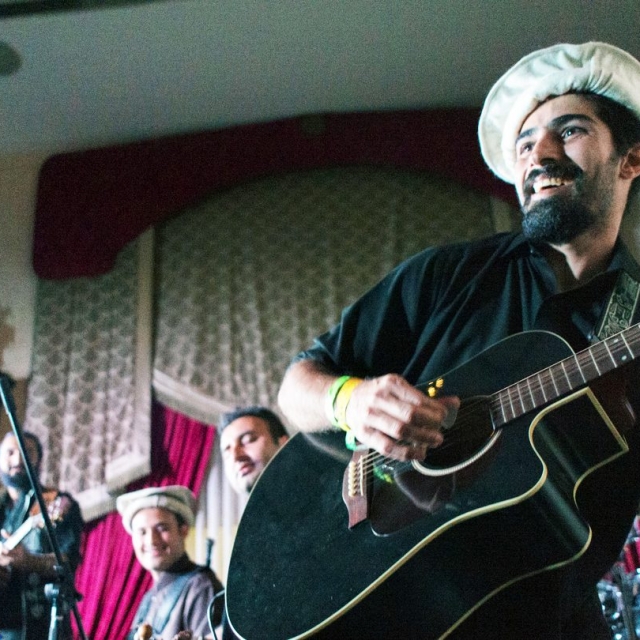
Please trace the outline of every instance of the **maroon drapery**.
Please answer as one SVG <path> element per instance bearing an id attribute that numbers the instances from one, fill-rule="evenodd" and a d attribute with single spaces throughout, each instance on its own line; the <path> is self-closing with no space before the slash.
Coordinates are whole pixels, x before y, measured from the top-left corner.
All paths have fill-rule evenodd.
<path id="1" fill-rule="evenodd" d="M 86 636 L 92 640 L 124 640 L 140 600 L 151 585 L 151 576 L 137 564 L 129 535 L 125 532 L 118 514 L 113 513 L 86 525 L 83 543 L 83 559 L 76 576 L 76 587 L 83 597 L 78 606 Z M 153 406 L 151 455 L 153 471 L 149 476 L 130 485 L 127 490 L 134 490 L 149 486 L 185 485 L 198 494 L 205 477 L 215 437 L 215 429 L 193 420 L 157 403 Z"/>
<path id="2" fill-rule="evenodd" d="M 54 156 L 45 163 L 41 172 L 37 196 L 33 256 L 34 270 L 39 277 L 53 279 L 99 275 L 110 270 L 120 249 L 144 231 L 216 190 L 268 175 L 319 168 L 356 165 L 386 166 L 432 172 L 507 201 L 515 202 L 513 188 L 495 178 L 482 160 L 477 139 L 478 108 L 371 113 L 334 114 L 264 123 Z"/>

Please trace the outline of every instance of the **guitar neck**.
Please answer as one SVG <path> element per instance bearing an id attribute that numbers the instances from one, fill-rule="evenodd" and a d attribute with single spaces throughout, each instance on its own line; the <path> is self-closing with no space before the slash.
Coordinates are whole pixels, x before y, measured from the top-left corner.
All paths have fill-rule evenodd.
<path id="1" fill-rule="evenodd" d="M 591 346 L 584 350 L 503 389 L 491 397 L 491 410 L 494 426 L 500 427 L 531 411 L 542 407 L 633 361 L 640 356 L 640 323 Z"/>
<path id="2" fill-rule="evenodd" d="M 10 537 L 2 541 L 2 547 L 7 550 L 13 550 L 26 536 L 30 531 L 41 523 L 43 519 L 41 513 L 30 517 L 22 523 Z"/>

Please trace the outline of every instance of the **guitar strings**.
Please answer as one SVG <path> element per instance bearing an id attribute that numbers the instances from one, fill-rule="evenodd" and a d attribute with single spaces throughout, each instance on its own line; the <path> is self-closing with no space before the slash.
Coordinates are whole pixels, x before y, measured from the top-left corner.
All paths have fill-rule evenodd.
<path id="1" fill-rule="evenodd" d="M 495 417 L 496 413 L 504 418 L 503 425 L 510 421 L 506 418 L 505 405 L 506 398 L 513 419 L 543 405 L 623 364 L 630 353 L 632 360 L 637 357 L 631 346 L 640 347 L 640 336 L 628 334 L 629 341 L 619 334 L 600 342 L 549 367 L 509 386 L 493 394 L 486 403 L 486 396 L 481 400 L 475 400 L 464 406 L 465 410 L 452 426 L 443 433 L 445 439 L 436 451 L 442 451 L 466 441 L 472 441 L 472 437 L 459 437 L 474 421 L 468 417 L 477 408 L 483 405 L 488 406 L 492 424 L 499 422 Z M 399 461 L 373 451 L 360 458 L 359 462 L 363 467 L 364 472 L 368 473 L 378 465 L 385 464 L 401 471 L 411 465 L 411 461 Z M 586 366 L 595 366 L 596 376 L 586 377 L 584 371 Z M 530 398 L 531 407 L 527 408 L 523 399 L 523 390 Z M 557 374 L 561 374 L 567 383 L 561 385 Z M 542 401 L 535 402 L 535 392 L 541 394 Z M 580 380 L 572 382 L 570 376 L 575 376 L 578 372 Z M 514 409 L 514 401 L 521 406 L 519 412 Z M 637 334 L 639 326 L 637 325 L 628 330 L 635 329 Z M 602 367 L 609 365 L 603 372 Z"/>
<path id="2" fill-rule="evenodd" d="M 478 422 L 469 416 L 478 408 L 483 408 L 487 407 L 487 402 L 482 399 L 476 399 L 465 405 L 463 409 L 458 413 L 458 418 L 452 427 L 448 429 L 443 433 L 444 441 L 436 450 L 441 452 L 458 445 L 462 442 L 475 440 L 472 436 L 465 437 L 468 426 Z M 360 458 L 359 462 L 362 466 L 364 472 L 367 473 L 377 466 L 384 464 L 391 466 L 395 469 L 401 467 L 400 469 L 411 466 L 411 461 L 399 461 L 388 457 L 375 451 L 371 451 Z"/>

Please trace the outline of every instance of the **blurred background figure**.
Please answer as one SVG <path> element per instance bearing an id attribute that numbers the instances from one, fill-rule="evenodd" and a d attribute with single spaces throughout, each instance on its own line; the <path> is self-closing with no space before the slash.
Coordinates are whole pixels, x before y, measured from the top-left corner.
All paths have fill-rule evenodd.
<path id="1" fill-rule="evenodd" d="M 2 529 L 2 541 L 0 548 L 0 636 L 4 640 L 42 640 L 48 636 L 51 619 L 51 601 L 45 596 L 45 584 L 58 582 L 62 574 L 57 567 L 57 562 L 44 527 L 35 491 L 31 484 L 17 439 L 13 433 L 6 433 L 0 445 L 0 479 L 3 485 L 0 489 L 0 525 Z M 68 494 L 51 488 L 40 487 L 54 528 L 59 548 L 73 575 L 80 561 L 80 544 L 83 522 L 78 503 Z M 24 436 L 25 451 L 38 479 L 43 454 L 42 444 L 34 434 L 26 432 Z M 58 628 L 58 638 L 65 640 L 72 638 L 68 612 L 61 600 L 57 607 L 65 613 L 62 623 Z"/>
<path id="2" fill-rule="evenodd" d="M 219 426 L 220 434 L 220 444 L 225 473 L 229 482 L 238 494 L 249 494 L 267 464 L 289 437 L 281 420 L 274 412 L 264 407 L 252 406 L 225 414 Z"/>
<path id="3" fill-rule="evenodd" d="M 190 529 L 195 523 L 196 503 L 195 496 L 186 486 L 174 486 L 146 488 L 119 496 L 117 500 L 117 508 L 122 517 L 123 525 L 130 535 L 137 560 L 153 576 L 153 587 L 143 598 L 136 614 L 129 638 L 139 640 L 144 637 L 160 640 L 171 640 L 188 637 L 199 639 L 212 637 L 208 618 L 209 608 L 215 596 L 223 592 L 223 585 L 209 567 L 198 565 L 191 561 L 186 552 L 185 542 Z M 213 627 L 220 625 L 224 604 L 223 599 L 219 597 L 214 608 Z M 149 630 L 153 635 L 146 635 Z"/>

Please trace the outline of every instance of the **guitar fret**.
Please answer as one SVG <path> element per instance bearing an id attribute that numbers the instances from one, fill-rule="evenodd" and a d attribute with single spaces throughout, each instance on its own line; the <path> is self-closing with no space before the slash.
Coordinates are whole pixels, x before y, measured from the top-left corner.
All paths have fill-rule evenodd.
<path id="1" fill-rule="evenodd" d="M 630 340 L 634 340 L 634 338 L 636 343 L 636 347 L 638 346 L 637 342 L 638 336 L 639 331 L 637 326 L 636 325 L 634 335 L 631 334 L 631 330 L 630 332 L 626 333 L 626 336 L 630 338 Z M 634 359 L 640 355 L 640 350 L 639 348 L 637 352 L 630 348 L 631 351 Z"/>
<path id="2" fill-rule="evenodd" d="M 605 348 L 614 366 L 616 365 L 616 362 L 614 358 L 608 343 L 609 342 L 605 340 L 604 343 Z"/>
<path id="3" fill-rule="evenodd" d="M 616 366 L 624 364 L 629 360 L 629 355 L 633 359 L 633 354 L 623 334 L 616 336 L 611 340 L 611 356 Z"/>
<path id="4" fill-rule="evenodd" d="M 520 384 L 518 384 L 517 387 L 518 397 L 518 401 L 519 399 L 521 409 L 520 410 L 520 415 L 524 414 L 528 410 L 526 410 L 523 398 Z"/>
<path id="5" fill-rule="evenodd" d="M 624 343 L 624 345 L 628 351 L 632 359 L 634 356 L 629 344 L 626 339 L 624 334 L 625 333 L 621 334 L 621 338 Z M 621 359 L 621 361 L 626 362 L 628 356 L 624 355 Z"/>
<path id="6" fill-rule="evenodd" d="M 556 397 L 560 396 L 558 388 L 556 384 L 555 377 L 553 373 L 553 368 L 549 368 L 550 375 L 551 381 L 553 385 L 555 393 L 555 397 Z"/>
<path id="7" fill-rule="evenodd" d="M 529 404 L 528 408 L 525 408 L 525 412 L 530 410 L 535 409 L 536 405 L 535 397 L 528 378 L 527 378 L 527 384 L 526 395 Z"/>
<path id="8" fill-rule="evenodd" d="M 500 402 L 499 401 L 502 417 L 502 424 L 506 424 L 507 423 L 507 419 L 506 417 L 504 403 L 502 399 L 503 393 L 499 394 L 499 398 Z"/>
<path id="9" fill-rule="evenodd" d="M 536 405 L 535 398 L 531 385 L 530 378 L 526 378 L 528 397 L 529 397 L 531 404 L 531 409 L 534 409 Z"/>
<path id="10" fill-rule="evenodd" d="M 601 375 L 601 372 L 596 359 L 595 358 L 593 354 L 594 349 L 590 349 L 588 352 L 591 357 L 591 361 L 592 360 L 597 372 L 598 376 Z"/>
<path id="11" fill-rule="evenodd" d="M 540 373 L 538 373 L 537 376 L 539 384 L 539 387 L 543 397 L 543 399 L 545 403 L 548 401 L 544 386 Z"/>
<path id="12" fill-rule="evenodd" d="M 618 340 L 618 336 L 614 336 L 598 344 L 593 349 L 598 352 L 600 365 L 600 374 L 606 373 L 616 368 L 619 364 L 614 357 L 613 352 L 610 347 L 615 346 L 615 342 Z"/>
<path id="13" fill-rule="evenodd" d="M 606 342 L 603 341 L 596 344 L 592 347 L 592 352 L 598 364 L 598 373 L 602 375 L 612 369 L 614 364 L 610 357 Z"/>
<path id="14" fill-rule="evenodd" d="M 568 385 L 569 389 L 571 389 L 572 385 L 566 370 L 566 368 L 563 360 L 559 363 L 560 365 L 563 373 Z"/>
<path id="15" fill-rule="evenodd" d="M 594 361 L 590 350 L 579 353 L 575 356 L 581 371 L 585 382 L 596 378 L 600 375 L 598 369 Z"/>
<path id="16" fill-rule="evenodd" d="M 516 414 L 514 410 L 511 393 L 509 390 L 508 397 L 509 401 L 509 405 L 511 412 L 512 419 L 516 417 Z M 511 389 L 511 387 L 508 388 Z"/>
<path id="17" fill-rule="evenodd" d="M 554 386 L 557 392 L 557 398 L 572 390 L 572 387 L 565 371 L 563 362 L 562 361 L 551 368 L 552 376 L 554 382 Z"/>
<path id="18" fill-rule="evenodd" d="M 574 370 L 578 372 L 580 375 L 582 383 L 586 383 L 587 379 L 584 374 L 582 367 L 581 367 L 577 356 L 573 356 L 573 358 L 572 358 L 575 363 L 576 367 Z M 573 388 L 577 387 L 580 383 L 576 381 L 572 386 L 573 386 Z"/>

